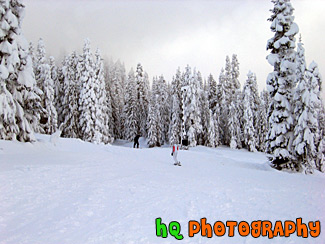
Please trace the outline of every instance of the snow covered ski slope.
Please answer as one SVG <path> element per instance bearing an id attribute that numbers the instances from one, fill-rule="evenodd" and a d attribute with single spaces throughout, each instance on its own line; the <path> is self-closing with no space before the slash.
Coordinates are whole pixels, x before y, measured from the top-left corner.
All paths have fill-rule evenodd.
<path id="1" fill-rule="evenodd" d="M 188 222 L 193 219 L 199 222 L 201 218 L 207 218 L 207 222 L 212 225 L 217 221 L 241 221 L 268 220 L 272 222 L 290 220 L 294 221 L 301 217 L 304 223 L 319 220 L 321 224 L 325 223 L 324 203 L 325 199 L 324 187 L 325 179 L 321 173 L 310 176 L 280 172 L 272 169 L 267 164 L 265 155 L 261 153 L 251 153 L 244 150 L 234 150 L 224 147 L 214 149 L 202 147 L 191 148 L 187 151 L 180 151 L 178 159 L 182 162 L 182 167 L 174 167 L 170 148 L 145 148 L 140 140 L 141 150 L 131 148 L 132 144 L 119 141 L 116 145 L 96 145 L 73 139 L 59 139 L 54 146 L 48 136 L 38 135 L 38 142 L 29 145 L 17 142 L 0 141 L 0 244 L 62 244 L 115 243 L 119 244 L 134 243 L 296 243 L 325 243 L 324 231 L 316 238 L 305 239 L 294 233 L 287 238 L 278 236 L 271 239 L 264 237 L 255 238 L 250 235 L 242 238 L 236 229 L 233 237 L 228 237 L 228 231 L 222 238 L 215 235 L 211 238 L 202 237 L 199 232 L 192 239 L 188 235 Z M 155 219 L 160 217 L 167 226 L 170 221 L 179 221 L 184 239 L 179 241 L 169 234 L 167 238 L 156 237 Z"/>

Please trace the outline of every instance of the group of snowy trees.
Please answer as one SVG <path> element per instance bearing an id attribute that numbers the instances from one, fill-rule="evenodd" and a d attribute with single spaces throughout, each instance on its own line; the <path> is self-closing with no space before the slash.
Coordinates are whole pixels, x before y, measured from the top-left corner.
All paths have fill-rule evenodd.
<path id="1" fill-rule="evenodd" d="M 34 131 L 49 134 L 53 133 L 52 128 L 56 128 L 60 124 L 62 131 L 62 137 L 79 138 L 85 141 L 99 143 L 109 143 L 113 142 L 114 138 L 131 140 L 139 134 L 147 138 L 147 119 L 149 107 L 149 79 L 147 73 L 143 71 L 141 64 L 138 65 L 135 73 L 132 69 L 127 77 L 124 66 L 119 62 L 110 61 L 104 64 L 99 49 L 93 54 L 90 48 L 90 41 L 86 38 L 82 54 L 73 52 L 64 59 L 61 66 L 55 66 L 53 57 L 50 57 L 48 62 L 45 56 L 45 48 L 41 38 L 38 43 L 36 51 L 34 53 L 32 44 L 30 44 L 30 55 L 34 61 L 34 72 L 39 90 L 40 100 L 40 118 L 39 123 L 35 125 Z"/>
<path id="2" fill-rule="evenodd" d="M 52 56 L 47 61 L 45 47 L 42 39 L 40 39 L 35 52 L 32 44 L 30 44 L 29 53 L 33 59 L 34 73 L 36 81 L 36 89 L 40 99 L 37 105 L 39 109 L 34 111 L 37 115 L 39 119 L 38 123 L 33 123 L 33 131 L 48 134 L 53 134 L 60 124 L 63 136 L 68 137 L 79 138 L 86 141 L 100 143 L 107 143 L 112 142 L 112 138 L 110 126 L 112 113 L 110 98 L 107 94 L 104 73 L 104 64 L 98 49 L 94 55 L 91 53 L 89 40 L 86 39 L 82 54 L 78 55 L 74 52 L 63 60 L 62 67 L 57 67 Z"/>
<path id="3" fill-rule="evenodd" d="M 300 41 L 296 52 L 295 36 L 298 32 L 298 26 L 294 23 L 293 10 L 289 0 L 272 0 L 274 7 L 271 18 L 271 30 L 276 34 L 266 44 L 271 53 L 267 58 L 275 70 L 267 78 L 267 90 L 259 94 L 255 74 L 249 71 L 242 90 L 239 80 L 239 64 L 236 54 L 230 59 L 227 55 L 225 66 L 221 71 L 217 82 L 211 74 L 205 80 L 199 71 L 188 66 L 182 72 L 179 67 L 171 82 L 167 83 L 162 74 L 151 81 L 140 63 L 127 74 L 123 63 L 110 61 L 104 63 L 99 50 L 92 54 L 90 43 L 86 38 L 82 53 L 73 52 L 64 58 L 60 66 L 52 57 L 47 58 L 44 42 L 40 39 L 35 50 L 32 44 L 28 45 L 21 32 L 21 24 L 24 7 L 19 1 L 1 0 L 0 5 L 0 50 L 1 54 L 0 75 L 0 139 L 26 141 L 34 141 L 33 132 L 51 134 L 60 126 L 63 137 L 76 138 L 95 143 L 110 143 L 115 139 L 132 140 L 137 134 L 147 138 L 149 147 L 160 146 L 164 144 L 179 144 L 184 140 L 188 140 L 190 146 L 202 145 L 213 147 L 220 145 L 227 145 L 235 149 L 245 148 L 253 152 L 258 151 L 270 153 L 274 168 L 296 170 L 312 173 L 314 169 L 324 171 L 325 136 L 325 117 L 324 108 L 320 95 L 322 80 L 315 61 L 307 69 L 303 45 Z"/>
<path id="4" fill-rule="evenodd" d="M 149 142 L 149 146 L 159 146 L 165 143 L 181 143 L 182 139 L 187 139 L 190 146 L 202 145 L 215 147 L 221 144 L 228 145 L 233 148 L 246 148 L 251 151 L 264 151 L 265 147 L 265 139 L 267 131 L 267 109 L 269 102 L 268 94 L 264 91 L 260 96 L 258 92 L 257 84 L 255 75 L 250 71 L 243 90 L 240 89 L 240 84 L 238 80 L 239 74 L 239 63 L 236 55 L 233 55 L 231 62 L 228 56 L 226 58 L 226 68 L 221 70 L 218 84 L 211 74 L 209 76 L 207 80 L 203 80 L 200 72 L 187 66 L 183 73 L 178 69 L 170 85 L 167 85 L 162 75 L 159 79 L 155 78 L 152 87 L 148 118 Z"/>
<path id="5" fill-rule="evenodd" d="M 317 64 L 313 61 L 307 69 L 305 58 L 303 45 L 300 40 L 297 51 L 295 50 L 296 46 L 296 41 L 295 36 L 299 31 L 298 25 L 294 21 L 293 8 L 289 0 L 273 0 L 274 6 L 271 17 L 271 30 L 276 34 L 267 42 L 267 49 L 272 51 L 267 58 L 270 64 L 274 67 L 274 71 L 270 73 L 267 79 L 267 86 L 270 96 L 271 103 L 268 111 L 269 125 L 269 131 L 266 139 L 267 143 L 267 152 L 272 155 L 272 162 L 275 167 L 279 169 L 288 169 L 302 171 L 308 173 L 312 173 L 314 169 L 324 171 L 324 153 L 325 149 L 324 128 L 324 109 L 320 93 L 322 84 L 322 80 L 318 70 Z"/>

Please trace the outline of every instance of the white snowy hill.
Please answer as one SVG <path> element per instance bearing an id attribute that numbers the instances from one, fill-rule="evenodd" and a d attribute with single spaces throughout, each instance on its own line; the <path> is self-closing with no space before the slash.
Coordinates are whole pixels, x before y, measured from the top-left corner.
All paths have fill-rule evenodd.
<path id="1" fill-rule="evenodd" d="M 268 166 L 265 154 L 248 152 L 244 150 L 234 150 L 224 147 L 214 149 L 202 147 L 192 148 L 188 151 L 180 151 L 179 158 L 183 167 L 173 166 L 170 148 L 150 148 L 133 149 L 131 144 L 120 141 L 113 145 L 96 145 L 73 139 L 60 138 L 56 145 L 51 144 L 49 136 L 37 135 L 38 141 L 33 144 L 5 141 L 0 141 L 0 244 L 62 244 L 115 243 L 119 244 L 134 243 L 291 243 L 325 243 L 325 235 L 323 230 L 319 237 L 305 239 L 294 233 L 288 238 L 278 236 L 271 239 L 261 237 L 256 239 L 251 236 L 241 237 L 236 230 L 234 237 L 227 237 L 228 233 L 222 237 L 214 236 L 210 238 L 202 237 L 199 233 L 192 238 L 188 237 L 188 221 L 204 218 L 212 225 L 217 221 L 241 221 L 268 220 L 272 222 L 290 220 L 294 221 L 301 217 L 304 223 L 319 220 L 321 224 L 325 224 L 325 213 L 324 208 L 325 198 L 324 187 L 325 179 L 324 175 L 317 173 L 311 176 L 292 174 L 276 171 Z M 181 225 L 181 233 L 185 238 L 179 241 L 170 235 L 165 239 L 156 236 L 155 219 L 160 217 L 165 225 L 172 221 L 178 221 Z"/>

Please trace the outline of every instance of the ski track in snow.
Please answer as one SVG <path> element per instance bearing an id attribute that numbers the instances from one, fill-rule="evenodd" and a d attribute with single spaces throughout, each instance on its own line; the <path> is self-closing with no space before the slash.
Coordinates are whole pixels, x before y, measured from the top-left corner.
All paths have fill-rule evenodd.
<path id="1" fill-rule="evenodd" d="M 78 244 L 85 243 L 325 243 L 325 234 L 321 233 L 320 237 L 304 239 L 293 234 L 288 238 L 276 237 L 270 240 L 264 236 L 255 240 L 252 236 L 242 237 L 236 232 L 234 238 L 214 236 L 210 239 L 197 235 L 193 238 L 188 237 L 188 221 L 193 220 L 200 221 L 204 216 L 211 225 L 216 221 L 234 220 L 238 221 L 269 220 L 273 223 L 277 220 L 294 220 L 301 216 L 304 222 L 320 220 L 322 225 L 325 220 L 325 214 L 323 208 L 325 197 L 324 189 L 325 177 L 320 173 L 310 176 L 280 172 L 272 169 L 267 165 L 265 154 L 248 152 L 244 150 L 234 150 L 224 147 L 214 149 L 203 147 L 192 148 L 188 151 L 180 151 L 179 156 L 182 166 L 174 167 L 170 147 L 133 149 L 132 144 L 119 141 L 114 146 L 96 145 L 73 139 L 60 139 L 55 146 L 49 142 L 49 136 L 37 135 L 39 141 L 31 145 L 17 142 L 0 141 L 0 244 L 39 243 L 63 244 L 74 243 Z M 155 218 L 162 218 L 162 222 L 167 224 L 171 221 L 178 221 L 182 226 L 181 234 L 185 237 L 181 242 L 169 235 L 166 239 L 155 237 Z M 140 140 L 142 147 L 145 142 Z"/>

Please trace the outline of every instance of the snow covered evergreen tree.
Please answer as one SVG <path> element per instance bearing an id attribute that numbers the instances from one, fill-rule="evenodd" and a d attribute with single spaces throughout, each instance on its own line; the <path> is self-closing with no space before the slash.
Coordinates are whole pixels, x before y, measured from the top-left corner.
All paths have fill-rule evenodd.
<path id="1" fill-rule="evenodd" d="M 318 65 L 314 62 L 312 62 L 309 67 L 309 71 L 311 74 L 307 74 L 307 78 L 311 79 L 312 92 L 315 94 L 314 101 L 313 103 L 315 111 L 314 112 L 316 115 L 318 121 L 318 127 L 316 130 L 315 144 L 317 149 L 317 152 L 316 167 L 319 171 L 324 172 L 325 168 L 324 164 L 325 162 L 325 123 L 324 104 L 321 96 L 322 86 L 322 78 L 320 73 L 319 72 Z M 310 78 L 310 75 L 312 75 L 313 78 Z"/>
<path id="2" fill-rule="evenodd" d="M 289 0 L 273 0 L 274 6 L 272 11 L 272 15 L 268 20 L 272 22 L 271 29 L 275 33 L 274 37 L 267 41 L 267 50 L 271 50 L 271 54 L 268 55 L 267 60 L 274 67 L 274 71 L 270 73 L 267 79 L 267 88 L 270 94 L 271 99 L 269 123 L 269 130 L 267 138 L 267 152 L 273 155 L 272 162 L 275 168 L 280 169 L 287 168 L 298 169 L 293 160 L 292 150 L 293 124 L 294 126 L 292 103 L 292 96 L 293 90 L 296 80 L 296 68 L 295 61 L 296 57 L 295 46 L 295 36 L 298 32 L 298 26 L 294 23 L 293 8 Z"/>
<path id="3" fill-rule="evenodd" d="M 54 57 L 51 58 L 51 63 L 49 64 L 46 58 L 46 54 L 45 47 L 43 40 L 39 39 L 36 52 L 35 57 L 34 71 L 38 88 L 42 91 L 38 94 L 40 94 L 41 100 L 42 110 L 40 122 L 40 130 L 35 130 L 47 134 L 51 134 L 55 132 L 58 126 L 58 117 L 56 109 L 56 85 L 57 85 L 53 79 L 57 79 L 54 66 Z"/>
<path id="4" fill-rule="evenodd" d="M 207 82 L 207 97 L 209 105 L 209 109 L 215 112 L 215 108 L 217 104 L 217 84 L 212 75 L 211 73 L 208 77 Z"/>
<path id="5" fill-rule="evenodd" d="M 156 103 L 154 98 L 151 98 L 150 101 L 149 105 L 148 120 L 148 141 L 147 143 L 150 149 L 151 148 L 156 146 L 160 146 L 159 141 L 159 134 L 157 126 L 159 122 L 158 121 L 158 116 Z"/>
<path id="6" fill-rule="evenodd" d="M 261 93 L 260 98 L 260 105 L 258 110 L 257 119 L 257 131 L 258 139 L 257 144 L 258 142 L 258 147 L 257 149 L 262 152 L 265 152 L 265 143 L 268 129 L 267 116 L 269 101 L 269 94 L 267 91 L 263 90 Z"/>
<path id="7" fill-rule="evenodd" d="M 239 64 L 236 55 L 233 55 L 231 63 L 228 55 L 226 58 L 225 73 L 223 77 L 222 76 L 223 82 L 222 87 L 224 94 L 222 112 L 224 114 L 223 125 L 224 134 L 223 138 L 225 144 L 230 145 L 231 148 L 242 148 L 241 116 L 241 111 L 239 102 L 241 101 L 240 96 L 241 96 L 240 85 L 238 80 L 239 74 Z"/>
<path id="8" fill-rule="evenodd" d="M 319 131 L 320 140 L 318 145 L 317 146 L 317 156 L 316 167 L 318 171 L 324 172 L 325 170 L 325 110 L 323 100 L 321 103 L 321 107 L 320 112 L 318 117 L 318 121 L 320 132 Z"/>
<path id="9" fill-rule="evenodd" d="M 110 67 L 108 76 L 110 85 L 110 91 L 112 107 L 112 115 L 114 122 L 114 136 L 117 138 L 122 138 L 123 124 L 123 118 L 124 94 L 125 71 L 125 70 L 123 65 L 118 61 L 115 63 L 111 63 L 111 67 Z"/>
<path id="10" fill-rule="evenodd" d="M 206 90 L 208 103 L 209 105 L 209 109 L 212 113 L 209 117 L 208 142 L 209 140 L 208 145 L 213 146 L 213 145 L 214 144 L 215 147 L 219 145 L 221 141 L 220 134 L 221 130 L 220 125 L 220 120 L 226 118 L 221 118 L 222 109 L 224 103 L 223 102 L 225 98 L 224 94 L 218 89 L 223 89 L 224 76 L 223 73 L 224 71 L 222 70 L 219 78 L 219 82 L 218 86 L 211 73 L 208 77 Z M 212 135 L 216 136 L 214 137 L 214 143 L 212 141 Z M 213 120 L 211 123 L 211 119 Z M 214 129 L 211 128 L 214 127 Z"/>
<path id="11" fill-rule="evenodd" d="M 63 85 L 64 96 L 62 100 L 62 111 L 61 115 L 63 126 L 62 136 L 70 138 L 79 138 L 79 119 L 80 115 L 79 110 L 79 105 L 78 100 L 79 102 L 80 86 L 79 78 L 77 75 L 77 67 L 79 59 L 75 51 L 65 60 L 62 70 L 64 78 Z"/>
<path id="12" fill-rule="evenodd" d="M 233 54 L 232 57 L 231 68 L 232 66 L 232 84 L 234 92 L 233 95 L 234 95 L 233 100 L 235 101 L 237 113 L 238 117 L 239 127 L 237 130 L 238 136 L 237 141 L 238 148 L 242 148 L 242 144 L 244 143 L 244 135 L 243 137 L 244 126 L 243 115 L 244 117 L 243 104 L 243 95 L 241 91 L 241 86 L 239 80 L 239 74 L 240 76 L 239 68 L 239 64 L 238 59 L 236 54 Z M 257 95 L 258 97 L 258 93 L 256 93 Z"/>
<path id="13" fill-rule="evenodd" d="M 15 102 L 11 93 L 7 90 L 5 82 L 2 81 L 0 84 L 1 85 L 0 90 L 0 115 L 1 113 L 0 122 L 0 139 L 9 140 L 14 140 L 19 130 L 18 125 L 16 125 L 15 117 L 16 113 L 16 109 Z"/>
<path id="14" fill-rule="evenodd" d="M 170 143 L 171 145 L 176 144 L 180 144 L 181 142 L 181 121 L 180 112 L 181 114 L 180 106 L 180 102 L 178 98 L 177 100 L 177 96 L 173 95 L 172 98 L 173 103 L 172 104 L 171 120 L 170 125 Z"/>
<path id="15" fill-rule="evenodd" d="M 34 63 L 37 63 L 35 61 L 34 50 L 34 46 L 33 42 L 29 42 L 28 55 L 31 57 L 33 66 L 34 68 Z"/>
<path id="16" fill-rule="evenodd" d="M 63 68 L 66 67 L 66 63 L 68 60 L 67 56 L 66 58 L 65 56 L 64 59 L 62 61 L 62 65 L 57 67 L 56 72 L 57 70 L 57 83 L 55 93 L 56 91 L 55 100 L 55 104 L 58 115 L 58 125 L 60 125 L 64 122 L 64 118 L 61 116 L 64 114 L 62 114 L 64 107 L 64 103 L 63 101 L 65 97 L 64 83 L 65 77 L 64 78 Z"/>
<path id="17" fill-rule="evenodd" d="M 301 35 L 299 41 L 299 42 L 297 45 L 296 62 L 296 80 L 295 87 L 299 82 L 299 81 L 303 80 L 305 75 L 306 69 L 305 52 L 305 50 L 303 46 L 303 44 L 301 40 Z M 294 100 L 296 101 L 296 97 Z"/>
<path id="18" fill-rule="evenodd" d="M 112 95 L 113 90 L 112 86 L 111 77 L 112 71 L 115 65 L 115 64 L 112 59 L 108 59 L 110 60 L 103 60 L 104 71 L 103 72 L 105 84 L 105 89 L 106 97 L 107 101 L 106 101 L 109 111 L 107 115 L 108 116 L 109 126 L 109 135 L 111 135 L 113 141 L 114 135 L 114 127 L 115 125 L 113 117 Z M 122 114 L 120 116 L 124 118 L 124 114 L 122 111 Z M 120 122 L 124 123 L 124 119 Z M 122 136 L 123 138 L 124 134 L 124 132 Z M 123 124 L 122 127 L 124 126 Z"/>
<path id="19" fill-rule="evenodd" d="M 179 68 L 178 67 L 176 74 L 172 80 L 171 89 L 172 104 L 171 107 L 171 119 L 169 129 L 169 133 L 170 143 L 171 145 L 176 144 L 180 144 L 181 142 L 182 130 L 182 109 L 181 82 L 181 72 Z"/>
<path id="20" fill-rule="evenodd" d="M 51 73 L 50 65 L 46 64 L 45 64 L 43 65 L 42 66 L 42 72 L 43 72 L 45 76 L 43 88 L 44 89 L 43 94 L 43 101 L 44 109 L 46 112 L 46 122 L 45 122 L 41 125 L 44 130 L 44 133 L 49 134 L 53 134 L 56 130 L 58 127 L 58 117 L 57 112 L 55 106 L 55 102 L 54 95 L 55 97 L 54 83 L 52 78 Z"/>
<path id="21" fill-rule="evenodd" d="M 140 123 L 140 132 L 145 138 L 147 135 L 147 128 L 146 126 L 148 113 L 149 107 L 149 94 L 150 92 L 149 77 L 147 73 L 148 72 L 144 72 L 144 77 L 142 85 L 139 86 L 140 89 L 138 90 L 140 91 L 139 95 L 140 101 L 139 99 L 140 111 L 140 118 L 141 116 Z"/>
<path id="22" fill-rule="evenodd" d="M 147 130 L 146 126 L 148 113 L 148 101 L 149 85 L 149 81 L 147 73 L 144 72 L 141 64 L 139 63 L 137 66 L 136 74 L 135 75 L 135 79 L 137 94 L 136 100 L 137 114 L 137 121 L 139 130 L 137 133 L 144 137 L 148 136 L 147 135 Z"/>
<path id="23" fill-rule="evenodd" d="M 217 147 L 219 144 L 219 130 L 218 121 L 216 117 L 216 114 L 213 114 L 211 110 L 209 112 L 209 124 L 207 132 L 208 133 L 207 146 L 210 147 Z"/>
<path id="24" fill-rule="evenodd" d="M 232 69 L 230 60 L 229 56 L 226 56 L 226 60 L 224 78 L 224 88 L 226 105 L 225 108 L 226 114 L 229 114 L 230 104 L 234 97 L 234 94 L 235 90 L 233 89 L 234 87 L 232 83 Z M 229 133 L 227 133 L 226 138 L 227 144 L 229 144 L 230 140 Z M 228 122 L 227 120 L 226 125 Z"/>
<path id="25" fill-rule="evenodd" d="M 42 106 L 41 96 L 38 94 L 42 94 L 42 92 L 37 86 L 35 82 L 35 85 L 31 88 L 27 88 L 25 92 L 25 98 L 26 96 L 28 102 L 25 102 L 24 110 L 27 121 L 29 122 L 33 131 L 39 133 L 44 131 L 41 129 L 40 124 L 41 114 L 45 114 L 44 108 Z"/>
<path id="26" fill-rule="evenodd" d="M 95 57 L 94 70 L 95 76 L 94 78 L 97 85 L 95 88 L 96 96 L 98 99 L 98 103 L 96 107 L 96 112 L 97 120 L 95 120 L 95 141 L 99 141 L 105 144 L 112 143 L 114 139 L 111 133 L 112 131 L 111 127 L 113 123 L 112 116 L 112 109 L 110 97 L 108 95 L 105 87 L 106 85 L 104 75 L 104 66 L 99 49 L 97 49 L 95 53 Z"/>
<path id="27" fill-rule="evenodd" d="M 136 85 L 135 79 L 135 75 L 133 69 L 131 69 L 128 75 L 128 78 L 126 82 L 125 97 L 125 103 L 123 111 L 124 116 L 125 120 L 124 123 L 125 133 L 124 137 L 128 140 L 133 140 L 138 133 L 139 129 L 138 118 L 138 105 L 137 101 L 138 101 Z"/>
<path id="28" fill-rule="evenodd" d="M 319 98 L 319 87 L 318 81 L 313 72 L 318 66 L 313 62 L 310 66 L 306 73 L 306 76 L 299 81 L 297 89 L 297 93 L 300 94 L 300 99 L 301 109 L 298 111 L 300 112 L 297 116 L 297 123 L 294 130 L 294 134 L 295 138 L 293 144 L 295 153 L 299 163 L 304 172 L 308 174 L 313 173 L 313 171 L 316 167 L 316 163 L 318 159 L 318 150 L 317 145 L 320 140 L 319 136 L 320 134 L 319 126 L 318 121 L 318 113 L 316 113 L 320 111 L 321 102 Z"/>
<path id="29" fill-rule="evenodd" d="M 43 94 L 43 93 L 36 84 L 32 87 L 34 88 L 27 89 L 28 94 L 29 92 L 28 98 L 29 96 L 30 100 L 28 104 L 24 104 L 27 106 L 24 108 L 25 112 L 27 121 L 29 122 L 33 130 L 33 131 L 38 133 L 43 132 L 41 126 L 40 128 L 40 124 L 41 114 L 44 114 L 45 112 L 42 106 L 42 103 L 41 98 Z M 29 46 L 28 54 L 32 61 L 32 64 L 34 64 L 34 49 L 32 41 L 31 43 L 30 41 Z"/>
<path id="30" fill-rule="evenodd" d="M 228 112 L 228 130 L 230 141 L 230 147 L 234 149 L 237 149 L 242 147 L 241 142 L 241 129 L 239 117 L 237 104 L 235 100 L 234 100 L 230 102 L 230 106 Z"/>
<path id="31" fill-rule="evenodd" d="M 47 73 L 49 72 L 48 67 L 44 42 L 42 38 L 40 38 L 38 42 L 36 51 L 35 53 L 33 67 L 36 81 L 38 89 L 36 90 L 41 99 L 41 105 L 42 107 L 40 115 L 39 125 L 35 125 L 35 131 L 37 132 L 44 133 L 48 134 L 47 130 L 48 126 L 47 124 L 49 120 L 48 108 L 46 107 L 45 100 L 46 100 L 45 95 L 45 90 L 47 90 L 46 86 L 45 88 L 45 82 L 47 78 L 47 85 L 51 84 L 53 83 L 48 81 L 49 78 Z"/>
<path id="32" fill-rule="evenodd" d="M 197 136 L 202 130 L 201 120 L 200 116 L 199 101 L 200 88 L 198 80 L 196 71 L 191 72 L 191 68 L 187 65 L 185 73 L 183 76 L 182 94 L 183 108 L 183 138 L 187 138 L 189 142 L 189 145 L 193 147 L 197 145 Z"/>
<path id="33" fill-rule="evenodd" d="M 268 91 L 264 89 L 263 90 L 260 95 L 261 101 L 262 99 L 265 107 L 264 108 L 266 112 L 267 113 L 268 113 L 271 102 L 270 95 Z"/>
<path id="34" fill-rule="evenodd" d="M 255 152 L 257 147 L 258 138 L 257 129 L 257 122 L 258 114 L 257 114 L 259 106 L 259 101 L 256 101 L 258 97 L 257 88 L 256 77 L 254 73 L 250 72 L 247 74 L 248 78 L 244 86 L 243 91 L 243 110 L 244 114 L 243 118 L 244 124 L 244 136 L 245 144 L 249 151 Z"/>
<path id="35" fill-rule="evenodd" d="M 236 54 L 233 54 L 232 58 L 231 67 L 231 73 L 232 85 L 234 90 L 240 90 L 240 86 L 239 77 L 240 74 L 239 69 L 239 64 L 238 59 Z"/>
<path id="36" fill-rule="evenodd" d="M 223 67 L 219 76 L 219 82 L 217 86 L 217 101 L 216 108 L 214 112 L 217 116 L 219 127 L 219 135 L 221 144 L 226 144 L 227 123 L 227 118 L 228 108 L 227 101 L 226 84 L 226 80 L 225 75 Z"/>
<path id="37" fill-rule="evenodd" d="M 197 72 L 197 76 L 200 89 L 199 98 L 199 106 L 201 121 L 202 130 L 201 131 L 198 135 L 198 144 L 206 146 L 208 142 L 208 138 L 210 123 L 209 125 L 210 116 L 210 112 L 208 98 L 208 92 L 206 91 L 206 87 L 203 83 L 202 77 L 200 72 Z"/>
<path id="38" fill-rule="evenodd" d="M 41 37 L 38 42 L 36 51 L 35 56 L 34 71 L 37 84 L 37 85 L 42 91 L 44 90 L 43 85 L 44 87 L 44 82 L 46 74 L 45 73 L 43 70 L 43 65 L 45 65 L 47 61 L 46 58 L 46 54 L 44 41 Z"/>
<path id="39" fill-rule="evenodd" d="M 0 99 L 1 97 L 0 116 L 1 123 L 0 130 L 0 139 L 11 140 L 16 140 L 26 142 L 35 140 L 33 132 L 29 121 L 31 117 L 35 117 L 27 108 L 32 106 L 37 96 L 34 91 L 35 79 L 32 68 L 32 60 L 28 53 L 28 44 L 23 35 L 21 29 L 21 24 L 24 13 L 24 6 L 20 0 L 14 1 L 1 1 L 0 4 L 0 50 L 1 54 L 0 77 Z"/>
<path id="40" fill-rule="evenodd" d="M 92 142 L 100 143 L 100 139 L 97 135 L 97 132 L 95 124 L 97 119 L 96 108 L 98 104 L 98 97 L 96 93 L 97 84 L 96 84 L 94 68 L 94 62 L 90 48 L 90 42 L 87 38 L 84 45 L 83 52 L 80 58 L 77 68 L 78 76 L 81 83 L 80 95 L 79 100 L 79 113 L 80 111 L 79 126 L 80 138 L 85 141 Z"/>
<path id="41" fill-rule="evenodd" d="M 148 122 L 147 121 L 148 129 L 148 146 L 151 147 L 156 147 L 154 146 L 160 147 L 163 143 L 163 124 L 161 120 L 161 109 L 160 105 L 161 96 L 160 91 L 161 93 L 161 82 L 159 78 L 159 80 L 155 77 L 153 80 L 151 95 L 151 97 L 149 105 Z"/>
<path id="42" fill-rule="evenodd" d="M 161 141 L 159 141 L 159 144 L 162 145 L 166 142 L 168 143 L 169 141 L 168 130 L 169 132 L 169 122 L 170 124 L 169 112 L 168 95 L 167 84 L 163 76 L 161 75 L 158 80 L 157 78 L 156 78 L 153 83 L 152 90 L 152 94 L 155 98 L 156 104 L 158 110 L 159 116 L 159 121 L 161 129 Z"/>
<path id="43" fill-rule="evenodd" d="M 241 97 L 240 84 L 238 79 L 239 75 L 239 65 L 237 55 L 233 54 L 231 62 L 229 56 L 226 56 L 226 61 L 225 70 L 222 69 L 222 71 L 219 77 L 218 94 L 217 96 L 219 105 L 219 115 L 220 135 L 222 143 L 228 145 L 232 148 L 242 148 L 242 119 Z"/>
<path id="44" fill-rule="evenodd" d="M 52 56 L 50 56 L 49 59 L 49 64 L 50 68 L 51 78 L 53 80 L 54 92 L 54 104 L 57 111 L 58 113 L 58 108 L 60 107 L 62 92 L 61 84 L 59 78 L 59 69 L 57 66 L 55 62 L 55 58 Z"/>
<path id="45" fill-rule="evenodd" d="M 294 122 L 295 126 L 298 122 L 299 117 L 301 114 L 303 110 L 303 104 L 301 98 L 303 90 L 301 88 L 303 87 L 296 86 L 298 84 L 303 83 L 301 84 L 306 84 L 306 76 L 305 78 L 306 72 L 306 71 L 305 50 L 305 48 L 304 50 L 303 43 L 301 43 L 301 35 L 300 37 L 300 42 L 299 40 L 296 56 L 296 75 L 295 87 L 293 97 L 294 104 L 293 105 L 293 116 L 295 120 Z"/>

